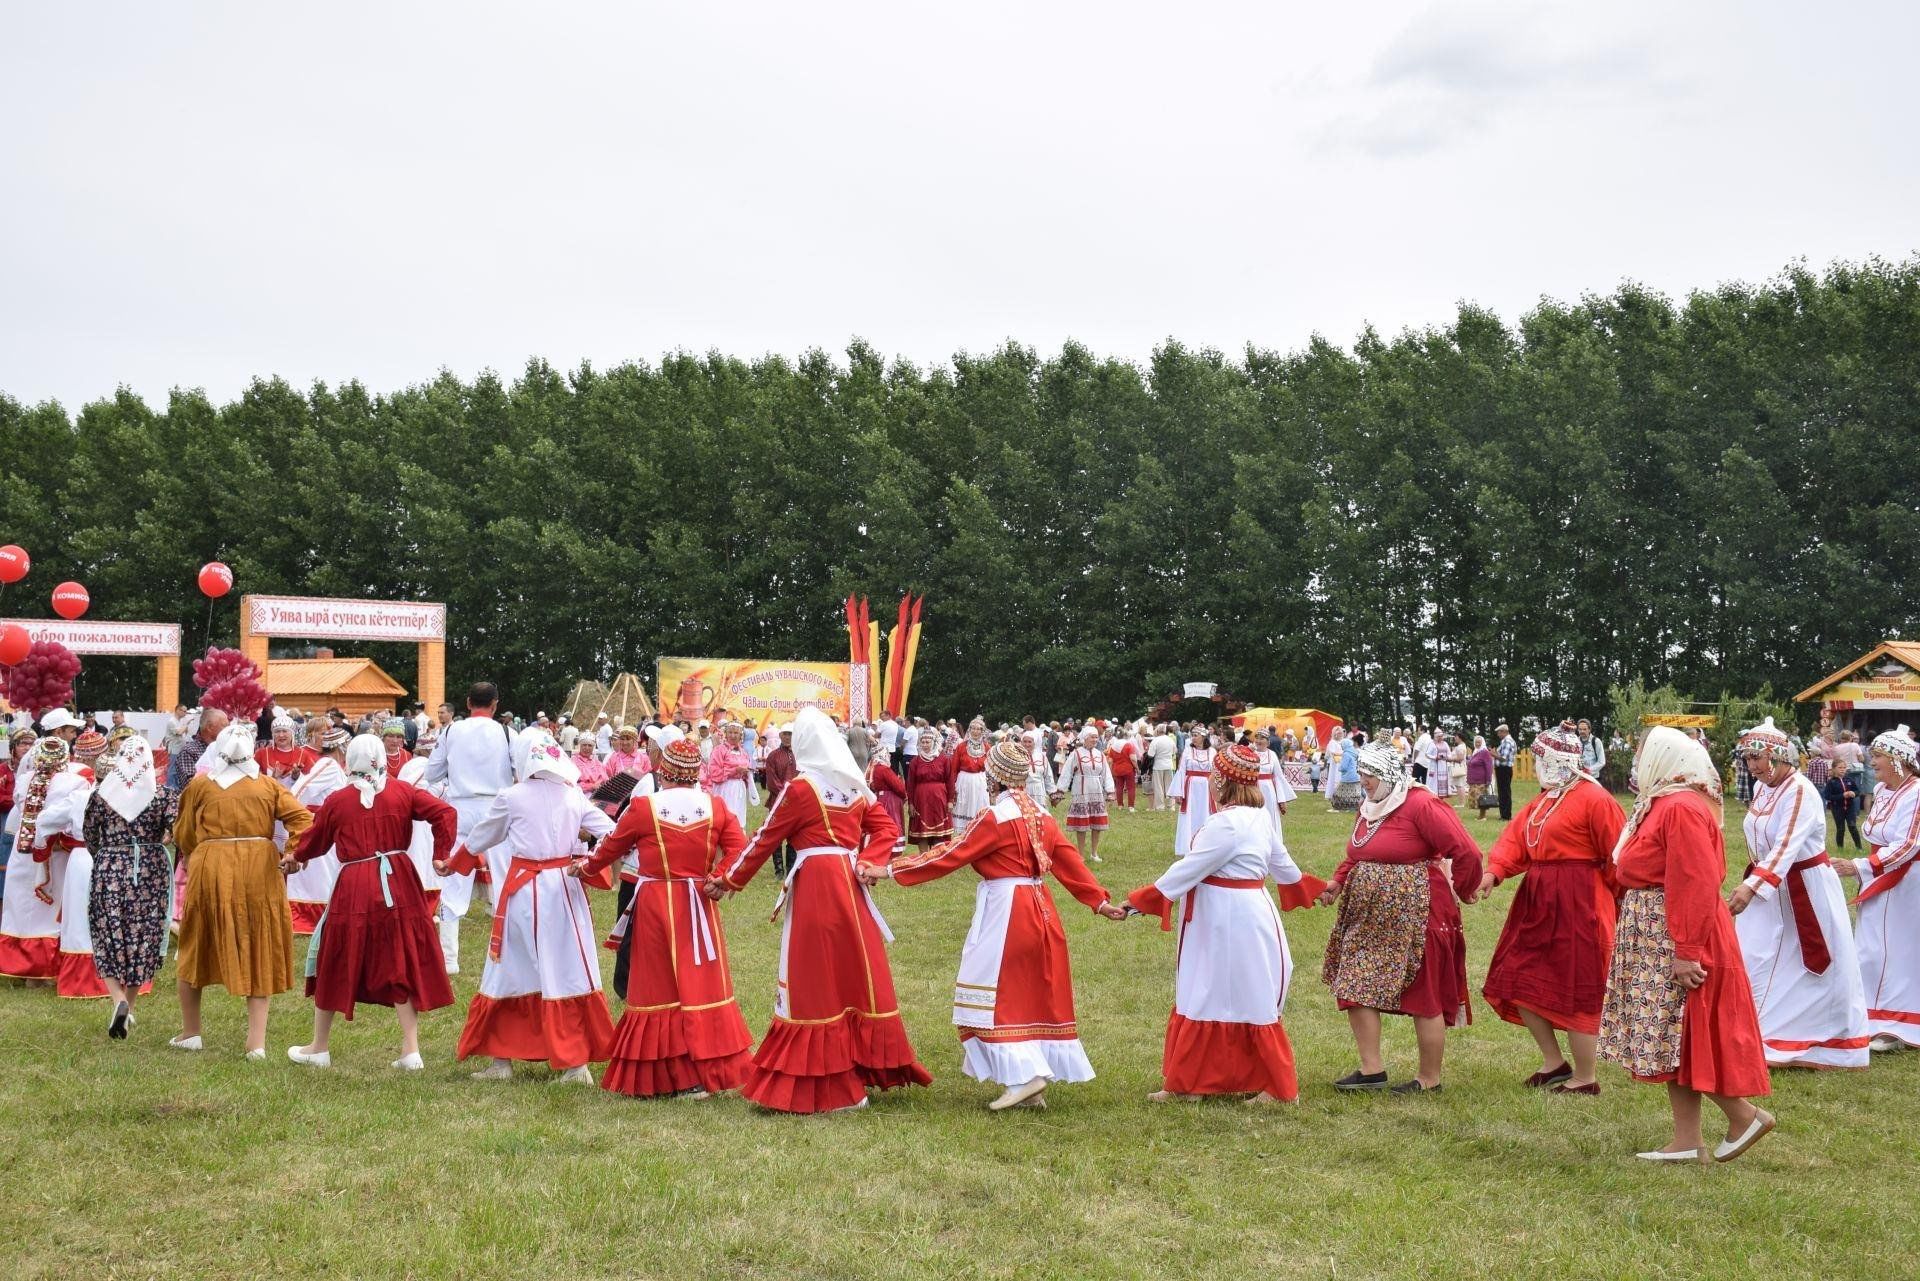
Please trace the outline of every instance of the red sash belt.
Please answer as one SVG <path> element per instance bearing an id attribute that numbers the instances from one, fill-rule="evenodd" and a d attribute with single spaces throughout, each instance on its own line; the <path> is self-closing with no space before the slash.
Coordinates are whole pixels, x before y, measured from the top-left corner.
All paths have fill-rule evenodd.
<path id="1" fill-rule="evenodd" d="M 490 957 L 495 960 L 500 959 L 507 913 L 511 899 L 520 890 L 534 881 L 541 871 L 566 868 L 572 861 L 571 856 L 548 859 L 529 859 L 516 855 L 511 860 L 493 919 L 489 950 Z"/>
<path id="2" fill-rule="evenodd" d="M 1236 889 L 1262 889 L 1265 884 L 1265 878 L 1231 878 L 1216 876 L 1207 876 L 1201 883 L 1207 885 L 1223 888 Z"/>
<path id="3" fill-rule="evenodd" d="M 1810 973 L 1825 974 L 1831 963 L 1831 954 L 1812 906 L 1810 896 L 1803 879 L 1810 869 L 1830 865 L 1832 859 L 1824 852 L 1817 857 L 1797 862 L 1786 873 L 1784 881 L 1805 966 Z M 1754 865 L 1749 863 L 1747 875 L 1754 874 Z"/>
<path id="4" fill-rule="evenodd" d="M 1903 880 L 1914 865 L 1911 860 L 1892 872 L 1878 877 L 1868 886 L 1862 889 L 1855 899 L 1856 905 L 1896 886 Z M 1878 845 L 1871 847 L 1870 856 L 1877 857 L 1883 846 Z"/>

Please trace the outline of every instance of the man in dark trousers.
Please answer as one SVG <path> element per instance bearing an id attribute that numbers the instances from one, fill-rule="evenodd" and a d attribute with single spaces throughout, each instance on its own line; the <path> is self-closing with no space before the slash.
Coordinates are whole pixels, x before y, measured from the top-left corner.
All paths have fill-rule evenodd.
<path id="1" fill-rule="evenodd" d="M 1495 730 L 1498 740 L 1495 750 L 1495 780 L 1500 813 L 1503 820 L 1512 820 L 1512 784 L 1517 753 L 1517 745 L 1507 725 L 1502 722 Z"/>
<path id="2" fill-rule="evenodd" d="M 780 727 L 778 746 L 768 753 L 761 777 L 769 812 L 777 805 L 785 789 L 797 774 L 797 766 L 792 749 L 792 730 L 790 725 Z M 790 846 L 784 842 L 772 855 L 775 871 L 784 879 L 792 862 L 793 852 Z"/>

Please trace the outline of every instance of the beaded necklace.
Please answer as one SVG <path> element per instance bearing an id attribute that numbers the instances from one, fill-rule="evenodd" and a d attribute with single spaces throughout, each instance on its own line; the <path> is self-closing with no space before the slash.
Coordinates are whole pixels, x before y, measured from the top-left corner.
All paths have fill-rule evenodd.
<path id="1" fill-rule="evenodd" d="M 1554 795 L 1550 804 L 1543 807 L 1536 804 L 1535 808 L 1539 811 L 1537 817 L 1530 815 L 1523 827 L 1523 841 L 1530 854 L 1538 849 L 1547 822 L 1577 784 L 1577 779 L 1575 784 L 1571 784 Z"/>

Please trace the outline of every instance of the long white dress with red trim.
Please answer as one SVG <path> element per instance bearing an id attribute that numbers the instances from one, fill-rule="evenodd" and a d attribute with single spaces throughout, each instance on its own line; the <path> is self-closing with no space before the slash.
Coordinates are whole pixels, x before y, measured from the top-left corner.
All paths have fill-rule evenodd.
<path id="1" fill-rule="evenodd" d="M 104 998 L 109 994 L 96 969 L 90 925 L 91 893 L 93 859 L 84 842 L 84 815 L 95 785 L 95 776 L 90 766 L 70 765 L 67 773 L 50 787 L 39 830 L 71 844 L 64 872 L 60 904 L 60 953 L 57 966 L 56 993 L 64 999 Z"/>
<path id="2" fill-rule="evenodd" d="M 1127 901 L 1144 914 L 1160 916 L 1163 929 L 1170 929 L 1174 902 L 1181 902 L 1174 1007 L 1169 1019 L 1163 1051 L 1164 1088 L 1176 1094 L 1202 1095 L 1267 1093 L 1289 1101 L 1299 1096 L 1293 1054 L 1281 1019 L 1293 969 L 1283 926 L 1267 886 L 1269 878 L 1279 886 L 1279 901 L 1288 908 L 1308 907 L 1326 884 L 1300 871 L 1264 808 L 1232 806 L 1215 813 L 1197 834 L 1189 851 L 1155 882 L 1132 893 Z"/>
<path id="3" fill-rule="evenodd" d="M 1048 854 L 1051 875 L 1090 910 L 1110 901 L 1056 821 L 1025 794 L 1008 791 L 951 842 L 893 861 L 893 878 L 904 886 L 924 883 L 969 866 L 980 876 L 972 922 L 963 950 L 953 998 L 953 1020 L 962 1041 L 965 1075 L 1011 1087 L 1039 1077 L 1066 1082 L 1092 1080 L 1094 1073 L 1078 1035 L 1067 939 L 1039 863 L 1038 850 Z"/>
<path id="4" fill-rule="evenodd" d="M 1183 857 L 1188 853 L 1194 837 L 1212 815 L 1213 807 L 1210 779 L 1215 749 L 1194 750 L 1190 745 L 1183 754 L 1174 780 L 1173 795 L 1179 812 L 1176 820 L 1174 850 L 1176 856 Z"/>
<path id="5" fill-rule="evenodd" d="M 426 897 L 430 917 L 438 920 L 441 892 L 441 879 L 433 867 L 435 839 L 432 823 L 416 820 L 412 824 L 408 849 L 409 857 Z M 445 783 L 430 784 L 425 781 L 427 758 L 416 756 L 405 764 L 399 772 L 398 780 L 415 787 L 438 799 L 444 800 Z"/>
<path id="6" fill-rule="evenodd" d="M 287 892 L 294 935 L 311 935 L 324 913 L 341 869 L 337 853 L 330 849 L 303 864 L 287 877 Z M 345 772 L 333 758 L 317 757 L 307 772 L 287 785 L 295 800 L 315 814 L 329 797 L 347 784 Z M 273 837 L 275 845 L 284 853 L 287 839 L 284 828 L 276 823 Z"/>
<path id="7" fill-rule="evenodd" d="M 1111 768 L 1104 753 L 1096 748 L 1081 746 L 1069 750 L 1056 787 L 1067 794 L 1069 808 L 1066 828 L 1072 831 L 1105 831 L 1109 825 L 1108 803 L 1115 790 Z"/>
<path id="8" fill-rule="evenodd" d="M 613 1029 L 598 966 L 595 928 L 584 887 L 565 872 L 573 856 L 584 853 L 579 833 L 603 835 L 613 830 L 613 821 L 569 783 L 538 774 L 494 797 L 486 816 L 473 827 L 454 862 L 454 871 L 474 871 L 482 857 L 504 869 L 487 962 L 458 1045 L 457 1058 L 482 1055 L 519 1060 L 545 1060 L 557 1071 L 608 1058 L 613 1045 Z"/>
<path id="9" fill-rule="evenodd" d="M 772 1022 L 757 1051 L 742 1095 L 766 1108 L 799 1113 L 826 1111 L 858 1105 L 867 1089 L 930 1084 L 932 1077 L 916 1058 L 899 1012 L 885 946 L 891 937 L 855 873 L 855 861 L 886 864 L 898 836 L 897 828 L 879 805 L 806 773 L 788 782 L 762 826 L 739 854 L 725 861 L 718 875 L 726 888 L 742 889 L 783 841 L 795 849 L 786 885 L 779 967 Z"/>
<path id="10" fill-rule="evenodd" d="M 612 833 L 599 843 L 587 867 L 595 872 L 631 855 L 637 860 L 637 887 L 628 912 L 616 926 L 611 948 L 628 935 L 630 962 L 622 1014 L 601 1086 L 610 1091 L 644 1098 L 702 1088 L 712 1093 L 740 1088 L 750 1066 L 751 1037 L 736 1000 L 718 908 L 701 891 L 715 865 L 741 851 L 747 837 L 730 807 L 695 787 L 670 787 L 631 801 Z"/>
<path id="11" fill-rule="evenodd" d="M 1260 764 L 1257 784 L 1263 798 L 1265 810 L 1278 830 L 1282 820 L 1281 806 L 1292 803 L 1297 797 L 1297 792 L 1286 775 L 1278 754 L 1270 749 L 1263 749 L 1260 754 Z"/>
<path id="12" fill-rule="evenodd" d="M 955 751 L 955 796 L 952 809 L 955 822 L 963 827 L 989 806 L 989 800 L 984 771 L 987 754 L 991 747 L 991 741 L 983 741 L 976 756 L 969 740 L 963 739 Z"/>
<path id="13" fill-rule="evenodd" d="M 66 890 L 69 853 L 79 842 L 77 825 L 71 835 L 46 826 L 45 810 L 74 786 L 84 787 L 76 765 L 68 764 L 61 775 L 50 781 L 32 849 L 16 846 L 5 869 L 4 899 L 0 901 L 0 977 L 53 980 L 59 976 L 62 945 L 62 899 Z M 18 837 L 28 790 L 34 779 L 34 770 L 26 763 L 16 782 L 16 803 L 6 819 L 7 829 Z"/>
<path id="14" fill-rule="evenodd" d="M 1827 853 L 1824 803 L 1808 776 L 1796 770 L 1783 785 L 1772 787 L 1757 781 L 1743 828 L 1751 859 L 1745 882 L 1756 896 L 1733 921 L 1758 1011 L 1765 1056 L 1769 1064 L 1832 1068 L 1866 1068 L 1869 1060 L 1866 1002 L 1857 952 L 1842 886 Z"/>
<path id="15" fill-rule="evenodd" d="M 1858 920 L 1855 934 L 1866 1003 L 1869 1034 L 1891 1036 L 1911 1046 L 1920 1046 L 1920 877 L 1911 876 L 1920 847 L 1920 778 L 1907 778 L 1898 789 L 1878 788 L 1869 812 L 1860 818 L 1860 832 L 1870 846 L 1870 856 L 1854 861 L 1862 886 L 1857 900 Z"/>

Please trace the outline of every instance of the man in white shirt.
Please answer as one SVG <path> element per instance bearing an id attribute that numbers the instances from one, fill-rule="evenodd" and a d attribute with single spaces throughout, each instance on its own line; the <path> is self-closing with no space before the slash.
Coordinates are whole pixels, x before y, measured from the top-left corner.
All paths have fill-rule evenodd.
<path id="1" fill-rule="evenodd" d="M 1423 784 L 1427 781 L 1434 743 L 1434 739 L 1429 730 L 1422 728 L 1416 737 L 1413 744 L 1412 769 L 1413 779 L 1416 784 Z"/>
<path id="2" fill-rule="evenodd" d="M 463 845 L 469 832 L 484 818 L 496 796 L 512 787 L 516 737 L 509 728 L 495 719 L 499 691 L 492 682 L 477 682 L 468 693 L 468 716 L 441 730 L 423 776 L 426 783 L 444 785 L 446 801 L 456 809 L 458 838 Z M 470 906 L 476 874 L 471 872 L 442 877 L 439 927 L 441 944 L 449 973 L 458 973 L 459 922 Z M 505 880 L 511 850 L 488 851 L 492 896 L 496 899 Z"/>
<path id="3" fill-rule="evenodd" d="M 603 712 L 596 715 L 595 738 L 595 755 L 597 760 L 603 762 L 611 755 L 613 732 L 609 717 Z"/>
<path id="4" fill-rule="evenodd" d="M 1151 807 L 1154 811 L 1166 809 L 1177 760 L 1177 741 L 1169 726 L 1163 724 L 1157 728 L 1147 744 L 1147 758 L 1150 764 L 1152 785 Z"/>
<path id="5" fill-rule="evenodd" d="M 579 738 L 580 731 L 573 724 L 570 717 L 563 714 L 559 719 L 559 726 L 557 738 L 564 752 L 568 755 L 572 755 Z"/>
<path id="6" fill-rule="evenodd" d="M 900 726 L 890 713 L 885 713 L 877 726 L 879 735 L 878 750 L 881 763 L 896 769 L 897 754 L 900 747 Z"/>

